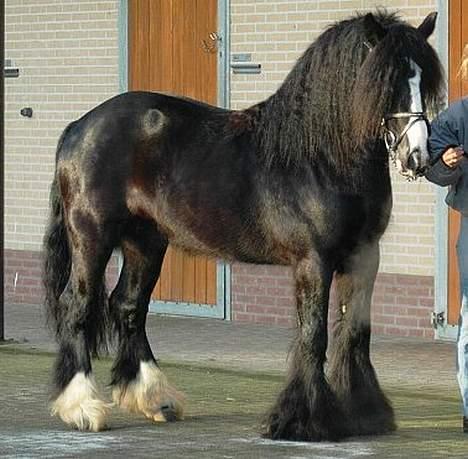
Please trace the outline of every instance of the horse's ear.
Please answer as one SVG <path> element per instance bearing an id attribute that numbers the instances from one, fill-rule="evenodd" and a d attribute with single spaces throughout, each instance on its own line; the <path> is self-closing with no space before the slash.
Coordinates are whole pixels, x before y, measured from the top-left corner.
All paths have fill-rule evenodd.
<path id="1" fill-rule="evenodd" d="M 427 16 L 418 28 L 418 30 L 424 37 L 426 39 L 432 34 L 435 28 L 436 21 L 438 13 L 436 12 L 432 12 Z"/>
<path id="2" fill-rule="evenodd" d="M 363 20 L 364 24 L 364 28 L 367 40 L 371 42 L 372 45 L 374 45 L 378 42 L 385 36 L 387 32 L 382 25 L 372 13 L 369 13 L 364 16 Z"/>

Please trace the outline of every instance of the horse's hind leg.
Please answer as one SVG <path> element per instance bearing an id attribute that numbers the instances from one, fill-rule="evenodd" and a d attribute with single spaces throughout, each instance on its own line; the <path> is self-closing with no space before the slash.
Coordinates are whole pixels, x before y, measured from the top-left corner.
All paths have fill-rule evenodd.
<path id="1" fill-rule="evenodd" d="M 124 259 L 123 268 L 117 285 L 110 298 L 111 313 L 119 338 L 118 353 L 112 371 L 113 398 L 115 403 L 127 411 L 141 413 L 153 421 L 170 421 L 183 418 L 183 396 L 169 384 L 164 374 L 160 369 L 150 347 L 145 330 L 146 317 L 151 294 L 158 279 L 168 242 L 159 234 L 154 226 L 147 222 L 139 221 L 127 231 L 122 242 L 122 248 Z"/>
<path id="2" fill-rule="evenodd" d="M 54 382 L 55 390 L 51 409 L 52 415 L 57 415 L 67 424 L 80 430 L 100 431 L 105 427 L 105 421 L 110 405 L 104 401 L 93 379 L 90 352 L 95 353 L 103 342 L 106 331 L 106 302 L 104 280 L 105 268 L 112 252 L 112 244 L 109 238 L 111 232 L 100 226 L 92 215 L 75 208 L 73 218 L 69 217 L 68 232 L 71 249 L 71 270 L 67 285 L 59 298 L 60 320 L 57 336 L 59 348 L 54 371 Z"/>
<path id="3" fill-rule="evenodd" d="M 322 260 L 310 258 L 301 261 L 296 268 L 295 277 L 299 328 L 291 360 L 291 367 L 287 386 L 280 394 L 276 403 L 268 417 L 264 435 L 268 438 L 301 441 L 339 440 L 349 434 L 345 426 L 342 413 L 325 377 L 324 370 L 327 345 L 327 319 L 329 292 L 332 275 L 331 269 Z"/>
<path id="4" fill-rule="evenodd" d="M 329 381 L 346 414 L 348 423 L 353 435 L 363 435 L 385 433 L 396 429 L 393 411 L 390 403 L 381 390 L 369 356 L 371 331 L 370 318 L 370 309 L 372 293 L 379 262 L 379 251 L 378 242 L 362 247 L 346 261 L 341 272 L 337 273 L 336 280 L 337 295 L 339 303 L 339 317 L 335 326 L 333 344 L 333 350 L 331 354 L 329 372 Z"/>

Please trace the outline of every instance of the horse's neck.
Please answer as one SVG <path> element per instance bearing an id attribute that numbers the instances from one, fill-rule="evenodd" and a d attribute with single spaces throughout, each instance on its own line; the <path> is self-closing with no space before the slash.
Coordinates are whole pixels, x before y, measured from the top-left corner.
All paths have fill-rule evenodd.
<path id="1" fill-rule="evenodd" d="M 347 147 L 344 139 L 337 145 L 326 143 L 320 139 L 321 132 L 318 130 L 313 133 L 314 138 L 308 138 L 306 126 L 296 126 L 296 130 L 291 129 L 287 115 L 284 119 L 271 112 L 280 105 L 273 99 L 280 96 L 276 93 L 268 99 L 237 114 L 242 121 L 240 125 L 248 125 L 252 132 L 259 160 L 278 167 L 286 167 L 296 170 L 303 168 L 315 169 L 329 177 L 333 177 L 342 182 L 355 183 L 357 175 L 361 177 L 388 173 L 388 158 L 382 144 L 376 140 L 372 146 L 354 147 L 353 151 L 341 152 Z M 291 145 L 296 145 L 297 149 L 290 149 Z M 280 148 L 286 148 L 286 155 Z"/>

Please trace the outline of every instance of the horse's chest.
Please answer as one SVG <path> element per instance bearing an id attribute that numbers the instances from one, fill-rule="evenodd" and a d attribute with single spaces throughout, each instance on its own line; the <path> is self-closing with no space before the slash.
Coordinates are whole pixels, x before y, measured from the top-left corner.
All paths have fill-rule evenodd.
<path id="1" fill-rule="evenodd" d="M 379 240 L 386 228 L 389 220 L 391 209 L 391 200 L 390 195 L 377 199 L 369 199 L 359 196 L 329 195 L 325 196 L 309 196 L 299 201 L 294 205 L 285 205 L 279 202 L 266 208 L 263 212 L 263 219 L 266 230 L 267 238 L 272 248 L 281 248 L 283 252 L 287 249 L 294 258 L 305 256 L 309 250 L 325 251 L 339 253 L 351 251 L 360 243 Z"/>
<path id="2" fill-rule="evenodd" d="M 374 198 L 354 196 L 344 198 L 339 201 L 335 209 L 328 213 L 327 217 L 326 233 L 331 243 L 339 248 L 348 247 L 351 249 L 358 244 L 378 241 L 387 227 L 391 212 L 391 196 L 389 195 L 379 199 Z"/>

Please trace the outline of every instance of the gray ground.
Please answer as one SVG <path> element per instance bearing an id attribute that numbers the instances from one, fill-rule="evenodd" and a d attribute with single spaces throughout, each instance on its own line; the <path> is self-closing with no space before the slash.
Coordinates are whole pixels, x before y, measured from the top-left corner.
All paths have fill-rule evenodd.
<path id="1" fill-rule="evenodd" d="M 39 308 L 8 305 L 6 313 L 6 335 L 18 342 L 0 346 L 0 458 L 112 458 L 116 457 L 173 458 L 395 458 L 418 457 L 425 458 L 468 457 L 468 435 L 461 434 L 459 404 L 455 376 L 453 343 L 383 337 L 372 340 L 372 357 L 381 382 L 395 407 L 399 429 L 394 435 L 370 438 L 356 438 L 338 443 L 294 443 L 265 441 L 258 434 L 262 415 L 272 402 L 282 383 L 292 330 L 211 320 L 151 316 L 148 322 L 148 334 L 169 378 L 189 397 L 186 420 L 172 424 L 152 424 L 139 417 L 114 411 L 110 419 L 110 430 L 95 435 L 71 431 L 59 421 L 49 416 L 47 406 L 47 383 L 53 359 L 54 346 L 44 327 Z M 107 383 L 111 359 L 105 358 L 95 364 L 97 380 Z"/>

